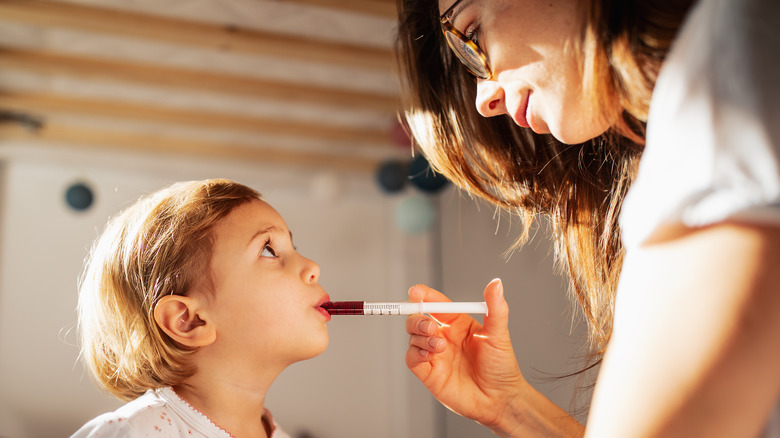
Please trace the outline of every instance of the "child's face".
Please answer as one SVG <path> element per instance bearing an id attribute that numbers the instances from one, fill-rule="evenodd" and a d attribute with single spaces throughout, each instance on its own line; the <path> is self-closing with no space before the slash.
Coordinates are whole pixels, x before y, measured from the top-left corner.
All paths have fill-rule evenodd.
<path id="1" fill-rule="evenodd" d="M 209 314 L 216 326 L 218 340 L 228 352 L 237 351 L 230 360 L 245 360 L 249 366 L 277 365 L 282 366 L 313 357 L 323 352 L 329 343 L 326 324 L 331 317 L 318 306 L 330 299 L 318 282 L 320 272 L 317 264 L 296 252 L 290 232 L 281 216 L 267 203 L 257 200 L 239 206 L 215 226 L 211 267 L 215 290 L 209 304 Z"/>

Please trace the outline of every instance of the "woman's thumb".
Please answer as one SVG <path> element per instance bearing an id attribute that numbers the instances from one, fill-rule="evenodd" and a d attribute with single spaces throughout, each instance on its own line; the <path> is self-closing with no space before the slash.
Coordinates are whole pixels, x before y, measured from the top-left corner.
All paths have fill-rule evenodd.
<path id="1" fill-rule="evenodd" d="M 482 334 L 491 337 L 509 337 L 508 330 L 508 322 L 509 310 L 508 305 L 504 297 L 503 282 L 497 277 L 487 285 L 484 291 L 484 298 L 487 304 L 488 312 L 484 319 Z"/>

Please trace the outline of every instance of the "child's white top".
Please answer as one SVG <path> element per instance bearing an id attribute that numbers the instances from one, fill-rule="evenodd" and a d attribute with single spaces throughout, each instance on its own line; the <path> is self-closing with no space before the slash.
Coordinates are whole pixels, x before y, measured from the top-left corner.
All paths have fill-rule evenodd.
<path id="1" fill-rule="evenodd" d="M 624 203 L 620 220 L 624 242 L 629 255 L 623 268 L 624 277 L 643 272 L 641 268 L 630 266 L 631 250 L 641 245 L 664 224 L 680 224 L 690 227 L 704 226 L 728 220 L 780 226 L 780 0 L 699 0 L 687 19 L 663 66 L 654 89 L 647 126 L 647 142 L 637 177 Z M 762 436 L 780 438 L 780 400 Z M 632 301 L 631 291 L 619 288 L 615 313 L 616 323 L 620 317 L 621 301 Z M 620 278 L 622 284 L 631 282 L 631 278 Z"/>
<path id="2" fill-rule="evenodd" d="M 182 399 L 169 387 L 148 391 L 142 396 L 124 405 L 115 411 L 103 414 L 93 419 L 76 432 L 70 438 L 83 438 L 114 437 L 129 438 L 155 436 L 164 437 L 221 438 L 231 438 L 230 434 L 216 425 L 204 415 L 192 407 Z M 273 427 L 271 438 L 290 438 L 273 420 L 270 414 L 267 410 L 263 416 Z"/>

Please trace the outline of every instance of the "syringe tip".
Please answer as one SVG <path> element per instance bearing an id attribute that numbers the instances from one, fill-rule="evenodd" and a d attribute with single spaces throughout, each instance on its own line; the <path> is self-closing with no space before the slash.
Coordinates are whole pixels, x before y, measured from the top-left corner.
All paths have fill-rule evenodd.
<path id="1" fill-rule="evenodd" d="M 331 315 L 364 315 L 364 301 L 337 301 L 335 302 L 331 301 L 323 304 L 321 307 L 327 311 Z"/>

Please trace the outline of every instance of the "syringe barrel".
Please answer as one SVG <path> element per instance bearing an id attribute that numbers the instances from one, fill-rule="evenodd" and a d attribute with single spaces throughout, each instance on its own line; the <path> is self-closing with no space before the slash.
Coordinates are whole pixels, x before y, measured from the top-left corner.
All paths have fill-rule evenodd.
<path id="1" fill-rule="evenodd" d="M 411 302 L 407 303 L 401 303 L 401 314 L 430 313 L 440 313 L 438 314 L 453 313 L 487 314 L 487 306 L 485 302 Z"/>

